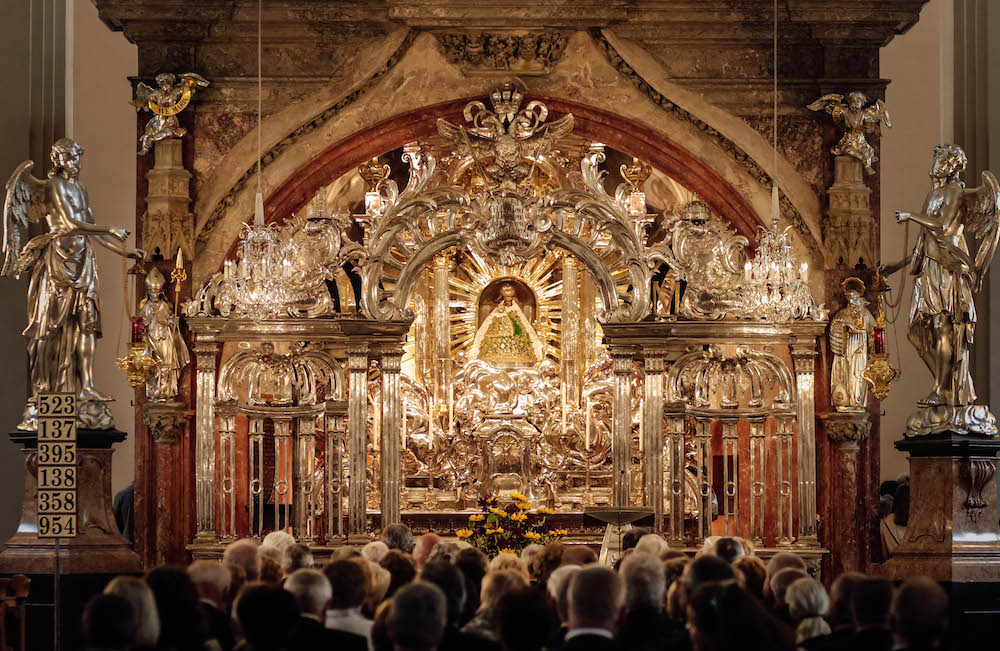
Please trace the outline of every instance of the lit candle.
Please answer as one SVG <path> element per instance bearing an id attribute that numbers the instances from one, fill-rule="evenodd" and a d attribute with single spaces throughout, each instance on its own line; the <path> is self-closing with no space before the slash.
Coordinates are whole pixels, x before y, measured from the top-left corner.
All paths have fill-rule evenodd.
<path id="1" fill-rule="evenodd" d="M 402 418 L 402 445 L 405 450 L 406 445 L 408 424 L 407 422 L 408 410 L 406 405 L 404 401 L 404 404 Z"/>
<path id="2" fill-rule="evenodd" d="M 562 383 L 561 390 L 561 405 L 562 427 L 562 431 L 564 437 L 567 432 L 567 412 L 566 391 L 565 382 Z"/>
<path id="3" fill-rule="evenodd" d="M 449 383 L 449 392 L 448 415 L 448 429 L 450 435 L 453 431 L 454 419 L 454 385 Z"/>
<path id="4" fill-rule="evenodd" d="M 752 266 L 750 261 L 747 261 L 744 266 L 744 280 L 749 283 L 751 279 L 751 272 Z"/>
<path id="5" fill-rule="evenodd" d="M 640 402 L 639 425 L 639 452 L 642 453 L 644 449 L 644 399 L 641 399 Z"/>
<path id="6" fill-rule="evenodd" d="M 585 446 L 588 451 L 590 449 L 591 431 L 591 404 L 588 399 L 586 406 Z"/>

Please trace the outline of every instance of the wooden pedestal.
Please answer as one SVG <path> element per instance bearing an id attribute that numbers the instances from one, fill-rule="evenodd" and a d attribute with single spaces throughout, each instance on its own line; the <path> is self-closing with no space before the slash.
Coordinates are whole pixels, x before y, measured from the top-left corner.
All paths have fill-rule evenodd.
<path id="1" fill-rule="evenodd" d="M 1000 582 L 1000 528 L 998 522 L 996 470 L 1000 439 L 948 434 L 905 439 L 896 443 L 896 448 L 909 454 L 911 485 L 910 513 L 905 538 L 896 549 L 893 557 L 883 567 L 886 574 L 895 579 L 902 580 L 912 576 L 923 575 L 942 582 Z"/>

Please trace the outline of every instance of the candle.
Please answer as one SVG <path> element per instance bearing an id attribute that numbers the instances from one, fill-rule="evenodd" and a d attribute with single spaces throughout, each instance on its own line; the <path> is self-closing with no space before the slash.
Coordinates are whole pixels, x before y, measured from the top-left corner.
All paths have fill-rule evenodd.
<path id="1" fill-rule="evenodd" d="M 749 283 L 751 279 L 751 270 L 752 266 L 750 261 L 747 261 L 744 266 L 744 280 Z"/>
<path id="2" fill-rule="evenodd" d="M 450 435 L 453 431 L 454 419 L 454 387 L 451 383 L 449 387 L 448 420 L 448 429 Z"/>
<path id="3" fill-rule="evenodd" d="M 564 437 L 567 432 L 567 413 L 566 390 L 565 383 L 563 383 L 561 387 L 561 405 L 562 427 L 562 431 Z"/>
<path id="4" fill-rule="evenodd" d="M 591 431 L 591 404 L 588 399 L 586 406 L 586 411 L 585 446 L 588 451 L 590 449 Z"/>
<path id="5" fill-rule="evenodd" d="M 407 407 L 404 402 L 402 418 L 402 445 L 405 450 L 406 445 L 407 435 L 407 430 L 408 426 L 407 419 L 408 412 Z"/>
<path id="6" fill-rule="evenodd" d="M 639 425 L 639 452 L 642 453 L 644 449 L 644 398 L 640 402 Z"/>
<path id="7" fill-rule="evenodd" d="M 131 343 L 141 343 L 144 341 L 143 328 L 143 323 L 142 318 L 137 316 L 133 320 L 131 326 Z"/>

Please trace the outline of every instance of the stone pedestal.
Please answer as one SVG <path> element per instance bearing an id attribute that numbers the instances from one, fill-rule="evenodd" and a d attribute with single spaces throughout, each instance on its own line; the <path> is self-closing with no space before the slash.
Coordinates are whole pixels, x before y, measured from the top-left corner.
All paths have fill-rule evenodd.
<path id="1" fill-rule="evenodd" d="M 191 200 L 189 190 L 191 173 L 184 168 L 182 143 L 181 139 L 165 139 L 154 144 L 155 166 L 145 174 L 148 184 L 147 207 L 142 226 L 142 245 L 150 255 L 160 254 L 164 259 L 174 259 L 178 249 L 182 249 L 187 260 L 193 259 L 194 249 L 193 245 L 194 223 L 190 207 Z"/>
<path id="2" fill-rule="evenodd" d="M 78 536 L 60 540 L 60 573 L 65 574 L 100 574 L 135 573 L 141 570 L 140 558 L 119 533 L 112 511 L 111 483 L 113 444 L 125 440 L 125 433 L 115 430 L 90 430 L 78 429 L 77 500 Z M 0 556 L 0 573 L 48 574 L 55 572 L 54 539 L 37 537 L 37 436 L 35 432 L 19 431 L 11 434 L 11 440 L 22 445 L 25 460 L 24 501 L 20 525 Z"/>
<path id="3" fill-rule="evenodd" d="M 870 200 L 871 191 L 865 184 L 860 161 L 848 156 L 837 156 L 835 160 L 834 181 L 828 191 L 829 202 L 828 217 L 824 224 L 823 234 L 826 268 L 831 269 L 841 263 L 851 268 L 863 261 L 866 266 L 874 268 L 876 259 L 873 249 L 873 221 Z"/>
<path id="4" fill-rule="evenodd" d="M 909 519 L 904 539 L 896 549 L 893 557 L 884 566 L 884 572 L 895 580 L 923 574 L 939 581 L 958 583 L 969 582 L 1000 582 L 1000 527 L 998 523 L 996 469 L 1000 443 L 998 438 L 945 433 L 939 435 L 907 438 L 897 442 L 896 448 L 909 454 L 911 485 L 911 501 Z"/>
<path id="5" fill-rule="evenodd" d="M 874 519 L 874 515 L 865 513 L 861 499 L 862 486 L 859 481 L 861 444 L 867 439 L 871 429 L 868 412 L 832 412 L 825 418 L 825 432 L 831 444 L 832 467 L 830 475 L 834 482 L 833 493 L 837 497 L 831 509 L 832 523 L 826 534 L 834 539 L 827 545 L 836 552 L 831 556 L 833 574 L 838 575 L 845 571 L 864 571 L 866 566 L 863 556 L 864 543 L 870 529 L 869 525 Z"/>

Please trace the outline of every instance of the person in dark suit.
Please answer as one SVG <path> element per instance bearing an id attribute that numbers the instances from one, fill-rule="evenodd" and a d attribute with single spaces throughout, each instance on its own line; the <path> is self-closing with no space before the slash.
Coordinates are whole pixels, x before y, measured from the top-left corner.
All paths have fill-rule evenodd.
<path id="1" fill-rule="evenodd" d="M 892 635 L 889 629 L 889 613 L 893 596 L 893 586 L 889 579 L 882 577 L 866 577 L 855 585 L 852 602 L 852 611 L 856 632 L 843 648 L 853 651 L 889 651 L 892 647 Z"/>
<path id="2" fill-rule="evenodd" d="M 447 601 L 441 590 L 435 584 L 419 580 L 403 586 L 392 600 L 392 604 L 386 616 L 386 631 L 394 649 L 412 651 L 435 651 L 440 643 L 447 621 Z"/>
<path id="3" fill-rule="evenodd" d="M 299 611 L 294 597 L 282 588 L 266 584 L 253 584 L 244 588 L 234 603 L 233 609 L 245 639 L 236 647 L 242 651 L 283 651 L 297 647 L 291 645 L 291 636 L 299 619 Z"/>
<path id="4" fill-rule="evenodd" d="M 466 634 L 460 630 L 459 624 L 464 608 L 466 597 L 466 582 L 462 572 L 447 560 L 428 561 L 421 570 L 420 579 L 435 585 L 444 593 L 447 604 L 447 620 L 442 638 L 437 647 L 437 651 L 499 651 L 499 646 L 478 636 Z"/>
<path id="5" fill-rule="evenodd" d="M 665 613 L 666 578 L 664 566 L 660 559 L 650 554 L 638 552 L 630 555 L 622 562 L 620 573 L 625 585 L 626 599 L 625 613 L 617 632 L 616 638 L 621 647 L 633 651 L 656 651 L 671 648 L 670 642 L 681 631 Z"/>
<path id="6" fill-rule="evenodd" d="M 949 647 L 945 642 L 948 629 L 949 600 L 947 595 L 939 584 L 925 577 L 915 577 L 904 582 L 897 591 L 892 602 L 889 618 L 893 641 L 893 649 L 904 651 L 919 651 Z"/>
<path id="7" fill-rule="evenodd" d="M 284 589 L 294 597 L 299 610 L 299 617 L 290 636 L 288 645 L 288 649 L 336 649 L 344 651 L 367 651 L 367 639 L 359 635 L 325 628 L 324 623 L 325 612 L 332 596 L 332 587 L 326 576 L 318 570 L 304 568 L 293 572 L 285 581 Z"/>
<path id="8" fill-rule="evenodd" d="M 226 606 L 231 584 L 231 574 L 228 568 L 219 561 L 197 560 L 187 567 L 187 571 L 198 592 L 201 608 L 204 614 L 210 637 L 216 640 L 223 651 L 232 651 L 235 645 L 235 639 L 231 625 L 231 619 Z"/>
<path id="9" fill-rule="evenodd" d="M 620 648 L 614 637 L 625 599 L 625 593 L 622 581 L 611 569 L 601 566 L 583 567 L 573 578 L 568 593 L 569 612 L 568 629 L 562 647 L 563 651 L 615 651 Z"/>

